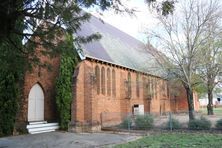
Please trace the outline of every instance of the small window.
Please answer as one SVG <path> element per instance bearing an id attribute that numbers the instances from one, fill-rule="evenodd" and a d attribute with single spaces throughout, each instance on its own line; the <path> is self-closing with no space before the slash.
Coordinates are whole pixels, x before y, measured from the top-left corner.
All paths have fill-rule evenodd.
<path id="1" fill-rule="evenodd" d="M 96 84 L 97 94 L 100 94 L 100 70 L 98 64 L 95 68 Z"/>
<path id="2" fill-rule="evenodd" d="M 106 68 L 102 67 L 101 72 L 101 82 L 102 94 L 105 95 L 105 69 Z"/>

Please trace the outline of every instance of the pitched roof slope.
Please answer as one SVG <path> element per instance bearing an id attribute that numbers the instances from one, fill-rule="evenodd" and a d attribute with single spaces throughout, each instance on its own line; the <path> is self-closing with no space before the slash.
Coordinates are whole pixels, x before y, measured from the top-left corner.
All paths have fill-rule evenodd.
<path id="1" fill-rule="evenodd" d="M 99 32 L 102 36 L 100 40 L 82 45 L 82 47 L 83 53 L 85 57 L 94 58 L 99 60 L 108 62 L 125 67 L 138 71 L 143 72 L 154 75 L 161 76 L 161 69 L 157 62 L 155 61 L 154 57 L 150 54 L 148 52 L 145 48 L 145 46 L 143 43 L 129 35 L 110 25 L 101 21 L 101 20 L 93 16 L 92 16 L 89 22 L 84 23 L 81 27 L 81 29 L 78 33 L 78 35 L 85 36 L 90 35 L 90 34 Z"/>

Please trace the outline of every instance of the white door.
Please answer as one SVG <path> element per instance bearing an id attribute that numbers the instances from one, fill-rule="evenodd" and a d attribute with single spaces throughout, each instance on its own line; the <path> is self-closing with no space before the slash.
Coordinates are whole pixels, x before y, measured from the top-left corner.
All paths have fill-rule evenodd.
<path id="1" fill-rule="evenodd" d="M 40 85 L 39 84 L 35 84 L 31 89 L 29 93 L 28 102 L 28 121 L 43 121 L 44 119 L 44 94 L 42 89 Z"/>

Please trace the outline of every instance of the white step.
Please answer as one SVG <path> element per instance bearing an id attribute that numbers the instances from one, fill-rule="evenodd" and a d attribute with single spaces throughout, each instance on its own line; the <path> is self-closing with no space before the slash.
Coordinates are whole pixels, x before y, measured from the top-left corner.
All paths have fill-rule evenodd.
<path id="1" fill-rule="evenodd" d="M 59 126 L 52 126 L 48 127 L 43 127 L 33 128 L 29 129 L 29 132 L 44 131 L 49 130 L 55 130 L 59 128 Z"/>
<path id="2" fill-rule="evenodd" d="M 58 126 L 58 123 L 46 123 L 44 124 L 37 124 L 29 125 L 25 126 L 27 127 L 27 129 L 35 128 L 44 127 L 57 126 Z"/>
<path id="3" fill-rule="evenodd" d="M 42 133 L 56 131 L 54 130 L 59 129 L 59 127 L 58 123 L 53 123 L 41 122 L 37 122 L 39 123 L 31 124 L 30 124 L 26 126 L 28 131 L 28 133 L 33 134 Z"/>
<path id="4" fill-rule="evenodd" d="M 47 121 L 40 121 L 36 122 L 29 122 L 29 125 L 42 124 L 47 123 Z"/>

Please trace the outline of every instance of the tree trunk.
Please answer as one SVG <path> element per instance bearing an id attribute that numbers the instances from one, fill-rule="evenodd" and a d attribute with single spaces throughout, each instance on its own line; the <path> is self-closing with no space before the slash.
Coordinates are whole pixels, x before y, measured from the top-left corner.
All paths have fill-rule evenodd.
<path id="1" fill-rule="evenodd" d="M 213 96 L 212 91 L 208 90 L 208 100 L 207 111 L 208 115 L 213 115 L 214 114 L 213 109 Z"/>
<path id="2" fill-rule="evenodd" d="M 194 103 L 193 98 L 193 92 L 191 88 L 189 87 L 185 87 L 187 95 L 188 106 L 189 112 L 189 120 L 194 120 L 195 119 L 194 112 L 194 105 L 193 101 Z"/>

